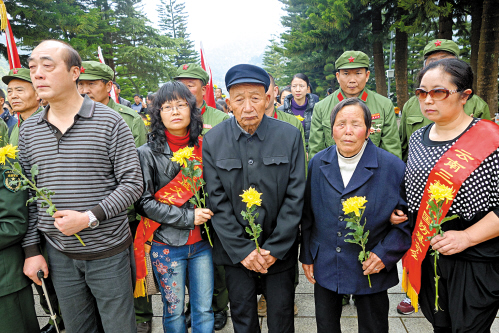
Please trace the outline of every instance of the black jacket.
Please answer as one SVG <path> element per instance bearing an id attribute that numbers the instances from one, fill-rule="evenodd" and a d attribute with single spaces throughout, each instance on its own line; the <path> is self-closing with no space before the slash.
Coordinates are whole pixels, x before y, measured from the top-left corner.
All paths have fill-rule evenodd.
<path id="1" fill-rule="evenodd" d="M 311 123 L 314 108 L 315 104 L 314 99 L 311 95 L 307 93 L 306 96 L 308 103 L 304 115 L 305 120 L 303 121 L 303 125 L 305 134 L 305 138 L 307 149 L 308 151 L 308 142 L 310 133 Z M 291 100 L 294 96 L 292 94 L 288 94 L 284 100 L 282 105 L 277 109 L 293 115 L 294 114 L 291 109 Z"/>
<path id="2" fill-rule="evenodd" d="M 172 246 L 184 246 L 188 239 L 190 230 L 194 230 L 194 207 L 188 202 L 179 207 L 159 202 L 154 197 L 155 193 L 173 180 L 180 171 L 180 165 L 170 160 L 173 154 L 167 143 L 162 143 L 156 139 L 141 146 L 137 149 L 142 171 L 144 182 L 144 192 L 135 205 L 136 212 L 142 216 L 146 217 L 161 224 L 154 234 L 154 239 Z M 204 231 L 204 227 L 200 230 Z"/>
<path id="3" fill-rule="evenodd" d="M 251 186 L 261 193 L 262 205 L 255 210 L 260 214 L 255 222 L 261 225 L 263 231 L 258 240 L 262 248 L 278 259 L 269 270 L 269 274 L 276 273 L 293 267 L 297 259 L 298 226 L 301 218 L 305 185 L 305 156 L 300 132 L 293 125 L 264 116 L 255 133 L 251 136 L 244 134 L 238 126 L 235 117 L 221 123 L 209 131 L 203 138 L 203 152 L 204 176 L 207 186 L 209 206 L 215 215 L 211 219 L 215 231 L 213 257 L 217 265 L 239 266 L 241 261 L 255 249 L 255 244 L 245 230 L 249 223 L 241 217 L 241 211 L 246 210 L 246 204 L 242 202 L 241 194 Z M 289 139 L 282 140 L 283 136 Z"/>

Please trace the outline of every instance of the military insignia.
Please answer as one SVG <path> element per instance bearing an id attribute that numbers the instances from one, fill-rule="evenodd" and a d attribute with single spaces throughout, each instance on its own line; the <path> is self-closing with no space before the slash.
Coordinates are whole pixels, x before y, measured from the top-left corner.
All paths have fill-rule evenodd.
<path id="1" fill-rule="evenodd" d="M 367 101 L 367 99 L 368 95 L 366 91 L 364 91 L 361 97 L 361 100 L 365 102 Z"/>
<path id="2" fill-rule="evenodd" d="M 16 69 L 14 69 L 13 72 L 13 74 L 18 74 L 18 70 Z"/>
<path id="3" fill-rule="evenodd" d="M 372 120 L 379 119 L 380 119 L 380 113 L 377 113 L 372 115 Z"/>
<path id="4" fill-rule="evenodd" d="M 370 131 L 369 129 L 370 134 L 371 134 L 375 133 L 376 129 L 375 131 L 374 127 L 371 126 Z"/>
<path id="5" fill-rule="evenodd" d="M 83 67 L 80 68 L 81 73 L 85 73 L 85 70 L 87 70 Z"/>
<path id="6" fill-rule="evenodd" d="M 186 64 L 183 65 L 183 70 L 187 70 L 189 66 Z"/>
<path id="7" fill-rule="evenodd" d="M 436 46 L 441 46 L 441 43 L 443 43 L 439 40 L 438 39 L 435 43 Z"/>
<path id="8" fill-rule="evenodd" d="M 349 60 L 350 63 L 353 63 L 355 59 L 355 58 L 351 56 L 348 60 Z"/>
<path id="9" fill-rule="evenodd" d="M 207 124 L 203 124 L 203 128 L 207 129 L 211 129 L 213 127 L 211 125 Z"/>
<path id="10" fill-rule="evenodd" d="M 10 170 L 5 170 L 3 174 L 3 183 L 6 189 L 7 189 L 12 192 L 15 192 L 19 190 L 21 186 L 21 177 Z"/>

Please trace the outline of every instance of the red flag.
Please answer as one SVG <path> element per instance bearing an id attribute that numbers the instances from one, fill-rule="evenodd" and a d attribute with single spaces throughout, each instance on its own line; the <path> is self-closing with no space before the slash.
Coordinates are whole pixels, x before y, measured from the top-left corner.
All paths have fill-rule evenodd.
<path id="1" fill-rule="evenodd" d="M 119 100 L 117 92 L 115 91 L 114 84 L 111 87 L 110 97 L 114 100 L 113 101 L 119 104 Z M 102 55 L 102 50 L 100 46 L 98 46 L 98 56 L 101 63 L 105 64 L 103 54 Z"/>
<path id="2" fill-rule="evenodd" d="M 200 50 L 201 58 L 201 65 L 204 70 L 208 73 L 209 77 L 209 81 L 206 89 L 207 93 L 205 94 L 204 99 L 206 101 L 207 105 L 211 107 L 216 108 L 216 104 L 214 94 L 213 83 L 211 69 L 208 64 L 204 59 L 204 55 L 202 43 L 201 44 Z"/>
<path id="3" fill-rule="evenodd" d="M 8 20 L 6 8 L 4 2 L 0 0 L 0 21 L 1 19 L 0 30 L 5 31 L 6 35 L 6 40 L 10 70 L 17 68 L 21 68 L 21 65 L 18 53 L 17 48 L 9 20 Z"/>

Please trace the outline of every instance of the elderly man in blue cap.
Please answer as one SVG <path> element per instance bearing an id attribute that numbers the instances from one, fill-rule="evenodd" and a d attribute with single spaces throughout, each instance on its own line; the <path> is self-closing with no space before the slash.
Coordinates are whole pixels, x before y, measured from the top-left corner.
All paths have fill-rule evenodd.
<path id="1" fill-rule="evenodd" d="M 298 227 L 301 217 L 305 184 L 305 157 L 301 135 L 298 129 L 287 123 L 266 116 L 265 111 L 269 103 L 273 102 L 267 92 L 271 80 L 265 70 L 252 65 L 236 65 L 227 72 L 225 79 L 230 96 L 229 104 L 234 114 L 233 118 L 218 125 L 204 136 L 203 147 L 204 177 L 206 181 L 210 209 L 215 213 L 211 220 L 215 230 L 213 258 L 216 264 L 225 266 L 234 332 L 260 332 L 257 310 L 257 288 L 260 283 L 268 304 L 268 332 L 294 332 L 293 304 L 294 298 L 294 267 L 297 261 Z M 261 203 L 252 214 L 258 213 L 255 222 L 262 230 L 257 240 L 260 247 L 259 252 L 247 231 L 248 223 L 241 214 L 247 208 L 240 195 L 250 187 L 261 193 Z"/>

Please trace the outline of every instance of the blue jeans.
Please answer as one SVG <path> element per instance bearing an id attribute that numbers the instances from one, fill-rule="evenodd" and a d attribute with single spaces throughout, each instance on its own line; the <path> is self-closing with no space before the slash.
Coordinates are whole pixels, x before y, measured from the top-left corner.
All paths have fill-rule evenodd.
<path id="1" fill-rule="evenodd" d="M 71 259 L 47 243 L 46 248 L 49 261 L 49 270 L 58 299 L 67 332 L 76 333 L 98 333 L 96 311 L 99 312 L 105 332 L 120 333 L 136 333 L 136 327 L 133 303 L 133 290 L 131 270 L 131 247 L 111 257 L 93 260 L 81 260 Z M 94 307 L 96 303 L 98 310 Z"/>
<path id="2" fill-rule="evenodd" d="M 214 315 L 211 307 L 214 284 L 214 273 L 211 247 L 207 241 L 201 241 L 191 245 L 177 246 L 164 245 L 154 242 L 151 249 L 151 259 L 155 276 L 160 285 L 163 304 L 163 322 L 164 332 L 173 333 L 182 333 L 187 332 L 184 312 L 186 277 L 188 273 L 192 326 L 192 333 L 210 333 L 214 331 Z"/>

